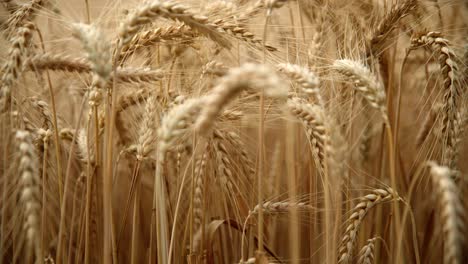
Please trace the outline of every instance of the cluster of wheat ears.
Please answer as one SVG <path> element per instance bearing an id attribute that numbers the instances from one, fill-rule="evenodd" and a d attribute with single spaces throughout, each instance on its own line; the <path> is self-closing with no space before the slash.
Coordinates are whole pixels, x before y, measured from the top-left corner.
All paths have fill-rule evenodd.
<path id="1" fill-rule="evenodd" d="M 460 264 L 468 262 L 467 202 L 468 190 L 468 141 L 464 130 L 468 122 L 468 2 L 461 0 L 153 0 L 142 1 L 98 0 L 2 0 L 0 8 L 0 111 L 0 263 L 209 263 L 367 263 L 429 263 Z"/>

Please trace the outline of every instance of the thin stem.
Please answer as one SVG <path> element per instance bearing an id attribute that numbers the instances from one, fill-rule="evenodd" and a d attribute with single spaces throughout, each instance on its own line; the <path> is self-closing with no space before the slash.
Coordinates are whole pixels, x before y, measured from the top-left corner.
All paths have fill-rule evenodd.
<path id="1" fill-rule="evenodd" d="M 65 221 L 66 205 L 65 200 L 67 196 L 67 188 L 69 180 L 71 171 L 72 160 L 74 152 L 76 137 L 84 110 L 85 103 L 88 97 L 84 96 L 80 109 L 80 113 L 77 122 L 75 126 L 75 132 L 73 137 L 68 155 L 68 159 L 65 176 L 65 186 L 60 215 L 60 219 L 58 239 L 58 243 L 56 255 L 56 260 L 57 264 L 61 263 L 62 244 L 63 234 L 65 226 Z M 87 263 L 87 259 L 85 259 L 85 263 Z M 86 248 L 84 252 L 87 252 Z"/>
<path id="2" fill-rule="evenodd" d="M 117 248 L 120 248 L 120 244 L 126 224 L 128 216 L 128 212 L 135 193 L 135 189 L 137 184 L 140 166 L 140 160 L 137 160 L 134 167 L 131 179 L 132 179 L 129 193 L 123 215 L 124 219 L 117 237 Z"/>
<path id="3" fill-rule="evenodd" d="M 57 167 L 57 176 L 59 188 L 59 193 L 60 197 L 59 204 L 61 203 L 63 196 L 63 187 L 62 185 L 63 181 L 62 176 L 62 172 L 60 146 L 60 139 L 58 130 L 56 110 L 56 106 L 54 93 L 50 77 L 49 71 L 46 70 L 47 81 L 48 85 L 49 95 L 51 97 L 51 101 L 53 120 L 52 120 L 54 131 L 55 151 Z M 36 30 L 40 39 L 41 44 L 41 48 L 44 54 L 46 53 L 45 47 L 42 35 L 40 29 L 37 27 L 35 27 Z"/>
<path id="4" fill-rule="evenodd" d="M 47 216 L 46 213 L 47 212 L 45 208 L 46 202 L 46 192 L 45 188 L 46 188 L 47 165 L 48 142 L 48 140 L 44 140 L 43 153 L 42 176 L 42 209 L 41 230 L 41 250 L 42 254 L 41 258 L 44 259 L 45 257 L 44 252 L 45 252 L 44 248 L 45 240 L 45 225 L 46 221 L 45 221 Z M 0 258 L 2 257 L 0 254 Z"/>

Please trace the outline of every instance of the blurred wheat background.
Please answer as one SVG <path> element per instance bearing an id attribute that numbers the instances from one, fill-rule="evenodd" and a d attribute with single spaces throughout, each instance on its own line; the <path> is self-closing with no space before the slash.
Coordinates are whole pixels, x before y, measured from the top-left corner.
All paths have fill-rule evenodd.
<path id="1" fill-rule="evenodd" d="M 431 263 L 460 264 L 468 262 L 467 220 L 468 142 L 466 134 L 468 97 L 468 2 L 461 0 L 159 0 L 138 1 L 84 0 L 2 0 L 0 8 L 0 80 L 0 263 L 259 263 Z"/>

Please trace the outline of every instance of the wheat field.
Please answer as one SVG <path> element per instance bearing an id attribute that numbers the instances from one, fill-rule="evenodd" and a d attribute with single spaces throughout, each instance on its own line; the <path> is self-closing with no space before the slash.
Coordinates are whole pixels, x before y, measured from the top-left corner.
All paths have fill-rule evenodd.
<path id="1" fill-rule="evenodd" d="M 468 137 L 465 131 L 468 121 L 468 1 L 462 0 L 31 0 L 2 0 L 0 7 L 0 148 L 0 264 L 19 263 L 132 263 L 206 264 L 223 263 L 340 263 L 432 263 L 457 264 L 468 263 L 468 207 Z"/>

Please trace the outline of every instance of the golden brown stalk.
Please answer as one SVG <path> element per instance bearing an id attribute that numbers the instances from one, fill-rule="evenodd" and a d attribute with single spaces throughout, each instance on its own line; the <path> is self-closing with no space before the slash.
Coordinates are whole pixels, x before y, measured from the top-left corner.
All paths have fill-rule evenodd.
<path id="1" fill-rule="evenodd" d="M 370 264 L 374 263 L 374 244 L 377 239 L 375 237 L 368 240 L 366 245 L 362 247 L 359 258 L 358 263 L 361 264 Z"/>
<path id="2" fill-rule="evenodd" d="M 440 166 L 434 162 L 429 162 L 429 164 L 434 186 L 438 189 L 440 200 L 442 228 L 444 237 L 444 264 L 461 264 L 463 257 L 463 243 L 467 242 L 464 241 L 465 227 L 463 221 L 464 208 L 463 207 L 459 195 L 460 191 L 451 177 L 454 175 L 454 171 L 445 166 Z"/>
<path id="3" fill-rule="evenodd" d="M 430 49 L 432 51 L 437 53 L 439 65 L 442 73 L 443 84 L 442 121 L 442 127 L 443 143 L 445 147 L 445 150 L 443 154 L 443 164 L 448 165 L 453 162 L 453 155 L 456 143 L 455 140 L 459 129 L 458 120 L 459 119 L 461 94 L 457 77 L 459 73 L 455 54 L 451 48 L 448 40 L 442 37 L 442 34 L 438 32 L 424 32 L 414 36 L 411 40 L 411 48 L 413 49 L 423 47 Z"/>
<path id="4" fill-rule="evenodd" d="M 353 258 L 354 250 L 360 228 L 363 221 L 369 210 L 382 203 L 388 202 L 394 200 L 399 200 L 401 199 L 395 191 L 389 187 L 385 189 L 374 189 L 372 193 L 360 198 L 360 202 L 355 206 L 350 217 L 347 220 L 349 224 L 346 229 L 343 236 L 339 250 L 339 257 L 338 262 L 343 264 L 350 263 Z"/>
<path id="5" fill-rule="evenodd" d="M 30 44 L 32 37 L 33 31 L 35 27 L 32 23 L 27 23 L 18 29 L 16 35 L 12 39 L 12 44 L 9 51 L 8 59 L 3 66 L 0 72 L 4 73 L 3 74 L 0 85 L 0 111 L 5 111 L 10 108 L 11 100 L 11 90 L 14 84 L 18 79 L 23 70 L 23 66 L 24 58 L 26 50 Z"/>
<path id="6" fill-rule="evenodd" d="M 388 118 L 386 106 L 386 97 L 384 89 L 380 83 L 367 67 L 360 62 L 346 59 L 341 60 L 336 60 L 332 66 L 334 70 L 341 74 L 354 84 L 355 89 L 360 92 L 370 105 L 380 111 L 385 122 L 388 122 Z"/>
<path id="7" fill-rule="evenodd" d="M 30 132 L 20 130 L 16 132 L 16 139 L 18 142 L 18 152 L 20 156 L 19 167 L 19 181 L 21 190 L 20 195 L 20 200 L 24 209 L 24 222 L 23 226 L 26 236 L 26 246 L 24 249 L 24 263 L 37 262 L 42 263 L 41 242 L 41 226 L 40 222 L 41 216 L 41 193 L 40 189 L 41 183 L 38 170 L 39 166 L 39 161 L 32 140 Z"/>
<path id="8" fill-rule="evenodd" d="M 201 133 L 206 135 L 212 127 L 215 120 L 221 110 L 235 97 L 241 92 L 246 89 L 251 89 L 255 91 L 263 92 L 266 96 L 273 97 L 285 97 L 287 92 L 277 76 L 267 67 L 261 65 L 251 64 L 244 64 L 243 66 L 236 68 L 232 68 L 227 75 L 222 78 L 218 84 L 206 98 L 206 106 L 204 107 L 196 124 L 196 129 Z"/>

